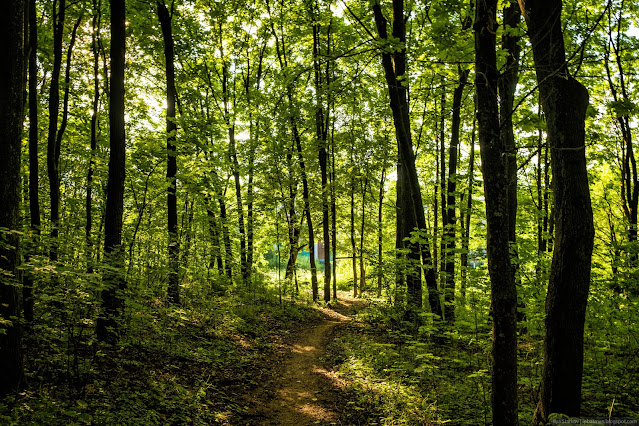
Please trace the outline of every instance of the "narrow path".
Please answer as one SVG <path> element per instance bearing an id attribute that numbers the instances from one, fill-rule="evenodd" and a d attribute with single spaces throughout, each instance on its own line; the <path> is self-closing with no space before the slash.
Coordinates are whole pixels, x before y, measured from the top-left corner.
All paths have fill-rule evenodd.
<path id="1" fill-rule="evenodd" d="M 253 417 L 255 421 L 248 423 L 255 425 L 341 425 L 340 418 L 340 393 L 343 389 L 343 383 L 337 376 L 323 367 L 321 358 L 332 338 L 332 333 L 334 329 L 348 322 L 350 318 L 347 314 L 352 304 L 357 302 L 353 299 L 342 298 L 334 309 L 322 308 L 324 318 L 321 322 L 301 329 L 298 337 L 290 347 L 290 357 L 280 365 L 272 365 L 276 371 L 272 380 L 260 387 L 257 391 Z"/>

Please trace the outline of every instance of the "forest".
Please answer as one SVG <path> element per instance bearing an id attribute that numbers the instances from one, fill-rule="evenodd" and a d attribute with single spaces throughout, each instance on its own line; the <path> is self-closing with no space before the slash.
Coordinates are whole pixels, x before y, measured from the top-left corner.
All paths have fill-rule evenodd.
<path id="1" fill-rule="evenodd" d="M 0 411 L 2 425 L 456 425 L 639 424 L 639 248 L 638 235 L 639 175 L 634 150 L 638 116 L 639 2 L 631 0 L 149 0 L 9 0 L 0 19 Z"/>

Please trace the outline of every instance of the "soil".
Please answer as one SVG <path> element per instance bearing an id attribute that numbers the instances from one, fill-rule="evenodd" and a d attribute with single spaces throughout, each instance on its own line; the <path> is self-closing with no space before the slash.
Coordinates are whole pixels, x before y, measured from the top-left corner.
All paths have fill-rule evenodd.
<path id="1" fill-rule="evenodd" d="M 344 407 L 345 399 L 344 383 L 325 363 L 323 358 L 337 328 L 344 326 L 351 320 L 349 314 L 359 301 L 343 296 L 329 308 L 320 308 L 323 315 L 319 322 L 303 325 L 283 348 L 287 356 L 272 359 L 272 373 L 267 381 L 256 389 L 249 398 L 249 414 L 246 425 L 341 425 L 340 414 L 340 407 Z"/>

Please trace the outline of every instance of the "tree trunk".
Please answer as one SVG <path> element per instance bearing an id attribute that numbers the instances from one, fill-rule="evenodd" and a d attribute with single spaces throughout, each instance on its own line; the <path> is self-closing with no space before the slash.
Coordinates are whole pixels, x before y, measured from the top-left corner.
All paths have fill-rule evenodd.
<path id="1" fill-rule="evenodd" d="M 209 231 L 212 247 L 209 268 L 217 268 L 219 277 L 224 276 L 224 268 L 222 259 L 218 225 L 214 210 L 213 209 L 213 205 L 206 196 L 204 200 L 206 207 Z"/>
<path id="2" fill-rule="evenodd" d="M 41 218 L 39 200 L 39 187 L 38 182 L 39 178 L 38 139 L 38 103 L 37 82 L 38 78 L 37 67 L 38 27 L 36 5 L 35 0 L 28 0 L 27 5 L 28 14 L 29 50 L 28 70 L 29 138 L 29 200 L 30 226 L 32 234 L 30 239 L 32 243 L 28 248 L 24 261 L 28 261 L 29 255 L 35 252 L 41 230 Z M 33 288 L 34 284 L 33 276 L 27 272 L 24 277 L 23 298 L 24 314 L 27 325 L 32 323 L 34 312 Z"/>
<path id="3" fill-rule="evenodd" d="M 565 51 L 561 23 L 562 0 L 521 0 L 520 5 L 528 26 L 542 106 L 545 112 L 553 175 L 553 189 L 555 205 L 555 236 L 553 256 L 546 303 L 546 332 L 544 340 L 544 363 L 539 404 L 534 417 L 536 422 L 547 423 L 550 413 L 560 413 L 573 417 L 579 416 L 580 412 L 583 365 L 583 337 L 586 307 L 590 282 L 590 271 L 593 246 L 594 230 L 585 153 L 585 116 L 589 102 L 587 89 L 569 74 L 565 58 Z"/>
<path id="4" fill-rule="evenodd" d="M 93 219 L 93 179 L 95 168 L 95 157 L 97 149 L 97 137 L 98 111 L 100 95 L 99 78 L 100 45 L 99 38 L 99 33 L 101 25 L 101 1 L 97 0 L 93 0 L 92 39 L 91 47 L 93 55 L 93 89 L 92 112 L 90 127 L 90 156 L 87 174 L 87 184 L 85 204 L 86 216 L 85 231 L 87 270 L 88 274 L 93 272 L 93 241 L 92 237 Z"/>
<path id="5" fill-rule="evenodd" d="M 507 196 L 509 224 L 509 238 L 513 259 L 517 259 L 516 240 L 517 194 L 517 160 L 512 116 L 514 100 L 518 79 L 520 50 L 519 41 L 520 37 L 505 32 L 502 36 L 502 49 L 508 52 L 505 67 L 498 81 L 499 104 L 500 114 L 500 139 L 506 153 L 506 177 L 508 185 Z M 521 14 L 517 3 L 511 2 L 503 11 L 503 27 L 517 28 L 520 22 Z M 512 263 L 514 277 L 517 267 L 517 262 Z"/>
<path id="6" fill-rule="evenodd" d="M 455 321 L 455 268 L 456 224 L 456 198 L 458 153 L 460 137 L 461 115 L 461 109 L 464 89 L 466 84 L 469 71 L 459 68 L 459 81 L 453 95 L 451 133 L 451 139 L 449 149 L 449 156 L 448 179 L 446 188 L 445 209 L 446 213 L 442 239 L 443 245 L 442 255 L 444 259 L 443 264 L 443 282 L 445 305 L 445 319 L 448 325 L 453 325 Z"/>
<path id="7" fill-rule="evenodd" d="M 122 239 L 123 211 L 125 172 L 125 87 L 124 83 L 126 31 L 125 0 L 111 0 L 111 47 L 110 51 L 111 63 L 111 76 L 109 106 L 110 148 L 110 158 L 108 171 L 107 195 L 105 217 L 105 235 L 104 246 L 105 260 L 108 266 L 103 273 L 102 311 L 97 323 L 97 335 L 101 341 L 113 344 L 117 342 L 121 329 L 119 322 L 124 304 L 123 293 L 126 287 L 126 282 L 122 268 L 124 261 L 124 255 L 121 243 Z"/>
<path id="8" fill-rule="evenodd" d="M 500 127 L 497 94 L 497 86 L 498 74 L 496 62 L 496 14 L 497 0 L 488 0 L 477 3 L 475 30 L 477 116 L 485 194 L 487 231 L 487 247 L 488 267 L 491 284 L 491 302 L 493 313 L 492 352 L 492 395 L 493 425 L 518 425 L 517 404 L 517 322 L 516 316 L 517 302 L 515 282 L 512 275 L 509 248 L 507 191 L 508 187 L 506 164 L 504 160 L 505 150 L 499 138 Z"/>
<path id="9" fill-rule="evenodd" d="M 49 114 L 49 120 L 47 142 L 47 170 L 49 182 L 51 233 L 50 231 L 51 243 L 49 256 L 51 261 L 58 261 L 58 256 L 59 214 L 60 193 L 59 170 L 59 154 L 60 148 L 56 145 L 57 141 L 59 108 L 60 104 L 59 84 L 62 62 L 62 53 L 63 35 L 66 7 L 66 0 L 53 0 L 52 17 L 53 15 L 53 65 L 51 75 L 48 110 Z"/>
<path id="10" fill-rule="evenodd" d="M 511 261 L 511 272 L 517 286 L 521 288 L 521 283 L 517 276 L 519 261 L 516 233 L 517 205 L 517 152 L 515 143 L 512 116 L 514 100 L 518 79 L 520 48 L 519 43 L 520 37 L 504 30 L 502 37 L 502 49 L 508 52 L 505 67 L 498 81 L 499 104 L 500 114 L 500 139 L 506 154 L 507 201 L 509 222 L 508 227 Z M 503 9 L 503 27 L 517 28 L 520 22 L 521 14 L 517 2 L 512 2 Z M 524 321 L 524 302 L 519 296 L 517 317 L 519 322 Z M 522 325 L 521 332 L 526 329 Z"/>
<path id="11" fill-rule="evenodd" d="M 293 134 L 297 150 L 299 164 L 301 172 L 303 191 L 304 208 L 306 216 L 308 231 L 309 250 L 310 256 L 309 256 L 311 276 L 311 283 L 312 287 L 313 301 L 317 301 L 319 295 L 318 290 L 317 270 L 315 260 L 315 243 L 314 232 L 310 207 L 310 194 L 306 170 L 301 143 L 301 136 L 297 130 L 297 126 L 293 126 Z M 292 105 L 292 97 L 289 91 L 289 100 Z"/>
<path id="12" fill-rule="evenodd" d="M 233 278 L 233 258 L 231 241 L 228 226 L 226 203 L 224 198 L 226 193 L 220 188 L 218 191 L 218 202 L 220 210 L 220 219 L 222 231 L 222 236 L 224 248 L 225 248 L 224 265 L 226 276 L 229 282 L 232 282 Z"/>
<path id="13" fill-rule="evenodd" d="M 177 169 L 176 134 L 177 130 L 176 118 L 176 105 L 177 93 L 175 85 L 174 44 L 172 29 L 172 20 L 173 10 L 169 11 L 163 1 L 157 1 L 157 12 L 163 36 L 166 75 L 166 114 L 167 166 L 166 177 L 168 182 L 167 195 L 168 260 L 168 295 L 170 303 L 180 304 L 178 269 L 179 271 L 179 252 L 177 206 L 177 181 L 176 177 Z"/>
<path id="14" fill-rule="evenodd" d="M 3 272 L 0 282 L 0 315 L 3 331 L 0 335 L 0 398 L 16 390 L 21 384 L 23 376 L 22 328 L 18 319 L 20 310 L 17 277 L 17 268 L 19 264 L 18 237 L 14 231 L 19 231 L 21 146 L 24 114 L 25 73 L 24 30 L 24 19 L 25 5 L 23 0 L 14 0 L 5 4 L 0 26 L 0 71 L 0 198 L 3 204 L 0 210 L 0 227 L 3 243 L 0 249 L 0 268 Z"/>
<path id="15" fill-rule="evenodd" d="M 358 286 L 357 255 L 357 251 L 355 235 L 355 173 L 351 177 L 350 206 L 350 231 L 351 253 L 353 277 L 353 297 L 358 297 Z M 351 147 L 351 161 L 354 167 L 354 160 L 352 156 L 353 151 L 354 147 Z"/>
<path id="16" fill-rule="evenodd" d="M 366 196 L 368 189 L 368 183 L 369 179 L 368 172 L 364 178 L 362 197 L 362 212 L 360 229 L 359 264 L 360 268 L 359 281 L 359 289 L 361 295 L 366 289 L 366 274 L 364 266 L 364 247 L 365 227 L 366 213 L 365 209 L 366 205 Z"/>
<path id="17" fill-rule="evenodd" d="M 468 270 L 468 258 L 472 209 L 472 204 L 474 184 L 475 143 L 476 125 L 476 119 L 474 117 L 470 147 L 469 164 L 467 190 L 466 209 L 465 213 L 463 214 L 462 229 L 462 247 L 460 263 L 461 274 L 460 279 L 460 292 L 463 303 L 465 301 L 466 293 Z M 475 110 L 475 116 L 476 118 L 476 108 Z"/>
<path id="18" fill-rule="evenodd" d="M 623 66 L 622 39 L 623 29 L 623 11 L 621 8 L 617 20 L 616 36 L 613 37 L 612 22 L 608 27 L 608 42 L 605 47 L 605 56 L 604 61 L 608 83 L 615 104 L 622 108 L 613 108 L 622 139 L 621 158 L 618 159 L 620 165 L 621 179 L 621 198 L 623 213 L 628 223 L 627 234 L 628 241 L 631 246 L 637 241 L 637 219 L 639 199 L 639 178 L 633 144 L 631 120 L 632 118 L 628 111 L 627 105 L 631 102 L 628 91 L 627 72 Z M 632 247 L 629 254 L 629 264 L 630 268 L 636 268 L 637 256 Z M 614 53 L 616 69 L 613 74 L 610 65 L 611 48 Z M 618 292 L 622 290 L 618 285 L 613 288 Z"/>
<path id="19" fill-rule="evenodd" d="M 383 268 L 383 205 L 384 193 L 385 179 L 386 165 L 384 165 L 382 169 L 380 181 L 380 187 L 378 201 L 378 236 L 378 265 L 377 288 L 377 296 L 381 298 L 382 292 L 384 271 Z"/>
<path id="20" fill-rule="evenodd" d="M 397 185 L 404 185 L 403 196 L 399 197 L 400 191 L 398 187 L 397 207 L 402 219 L 397 231 L 399 241 L 408 249 L 410 259 L 419 262 L 420 256 L 423 264 L 432 312 L 441 317 L 441 307 L 432 260 L 427 241 L 422 243 L 412 243 L 405 240 L 416 228 L 422 232 L 426 231 L 426 225 L 422 198 L 416 168 L 411 136 L 409 110 L 406 79 L 406 53 L 405 49 L 406 33 L 403 0 L 393 0 L 393 24 L 392 37 L 403 44 L 393 54 L 386 52 L 382 53 L 382 63 L 388 88 L 390 101 L 398 147 L 399 159 Z M 409 310 L 420 310 L 422 305 L 421 269 L 406 276 Z M 373 6 L 373 12 L 378 33 L 380 38 L 388 41 L 387 22 L 382 13 L 380 3 L 376 2 Z"/>
<path id="21" fill-rule="evenodd" d="M 330 118 L 330 112 L 325 108 L 323 100 L 326 95 L 326 87 L 329 83 L 328 78 L 328 72 L 323 77 L 320 63 L 321 41 L 320 11 L 316 1 L 309 4 L 309 13 L 311 21 L 313 37 L 313 48 L 312 52 L 314 76 L 314 84 L 316 100 L 315 105 L 315 135 L 317 143 L 321 180 L 322 224 L 325 259 L 323 299 L 327 302 L 331 299 L 330 287 L 331 279 L 330 246 L 329 196 L 327 168 L 328 158 L 327 147 L 328 125 Z M 330 42 L 330 23 L 327 30 L 328 37 Z M 329 54 L 327 46 L 326 56 Z"/>
<path id="22" fill-rule="evenodd" d="M 330 183 L 331 201 L 331 240 L 332 248 L 331 253 L 333 254 L 334 260 L 332 271 L 333 276 L 332 283 L 333 298 L 337 300 L 337 277 L 336 268 L 337 254 L 336 250 L 337 246 L 337 221 L 336 219 L 337 215 L 336 191 L 335 184 L 336 186 L 335 149 L 334 133 L 335 123 L 332 123 L 331 142 L 331 170 L 330 175 L 331 179 Z"/>

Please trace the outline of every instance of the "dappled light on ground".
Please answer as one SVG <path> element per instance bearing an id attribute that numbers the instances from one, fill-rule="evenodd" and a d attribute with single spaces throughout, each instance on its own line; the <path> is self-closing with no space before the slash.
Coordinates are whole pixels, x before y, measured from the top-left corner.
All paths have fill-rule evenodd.
<path id="1" fill-rule="evenodd" d="M 270 383 L 265 384 L 256 397 L 261 399 L 272 390 L 272 399 L 257 409 L 256 421 L 250 424 L 275 425 L 291 425 L 340 424 L 340 400 L 339 393 L 343 392 L 344 386 L 336 375 L 322 365 L 322 359 L 335 327 L 339 327 L 350 321 L 350 317 L 330 308 L 320 308 L 323 315 L 322 321 L 303 330 L 299 339 L 288 347 L 289 357 L 279 369 Z M 353 303 L 349 300 L 348 304 L 340 303 L 341 310 Z"/>

